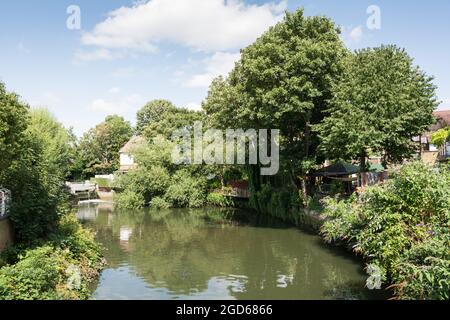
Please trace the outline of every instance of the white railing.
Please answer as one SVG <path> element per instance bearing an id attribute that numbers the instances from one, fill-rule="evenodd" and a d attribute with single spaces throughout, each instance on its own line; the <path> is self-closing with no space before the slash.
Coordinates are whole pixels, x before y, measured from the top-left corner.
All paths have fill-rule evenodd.
<path id="1" fill-rule="evenodd" d="M 11 194 L 9 190 L 4 188 L 0 188 L 0 219 L 9 215 L 10 204 L 11 198 Z"/>

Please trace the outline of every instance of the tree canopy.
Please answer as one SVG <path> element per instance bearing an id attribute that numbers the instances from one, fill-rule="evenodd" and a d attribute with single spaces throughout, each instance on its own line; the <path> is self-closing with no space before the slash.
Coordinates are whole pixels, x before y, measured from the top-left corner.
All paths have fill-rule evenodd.
<path id="1" fill-rule="evenodd" d="M 114 115 L 106 117 L 105 121 L 101 123 L 94 128 L 85 133 L 80 140 L 78 147 L 80 158 L 85 175 L 104 174 L 112 173 L 118 170 L 119 166 L 119 150 L 126 144 L 133 135 L 133 129 L 130 123 L 120 116 Z"/>
<path id="2" fill-rule="evenodd" d="M 169 101 L 160 99 L 158 100 L 153 100 L 148 103 L 137 112 L 137 122 L 136 129 L 138 133 L 142 133 L 146 127 L 150 125 L 163 119 L 166 114 L 172 112 L 176 112 L 176 106 Z"/>
<path id="3" fill-rule="evenodd" d="M 349 54 L 339 37 L 340 31 L 333 21 L 325 17 L 305 17 L 302 9 L 292 13 L 287 13 L 283 21 L 271 28 L 251 45 L 242 50 L 241 58 L 227 79 L 219 78 L 212 83 L 207 99 L 203 102 L 203 107 L 214 126 L 233 128 L 280 129 L 281 137 L 281 159 L 293 181 L 299 175 L 304 175 L 313 164 L 320 163 L 323 159 L 317 158 L 318 134 L 312 131 L 312 127 L 322 121 L 325 112 L 329 107 L 329 101 L 332 97 L 333 84 L 339 79 L 343 71 L 343 59 Z"/>
<path id="4" fill-rule="evenodd" d="M 438 147 L 440 147 L 444 146 L 446 142 L 450 140 L 450 127 L 446 127 L 448 128 L 443 128 L 435 132 L 432 136 L 432 144 Z"/>
<path id="5" fill-rule="evenodd" d="M 170 139 L 175 130 L 182 128 L 191 128 L 194 126 L 194 122 L 198 121 L 202 121 L 204 118 L 200 112 L 190 110 L 181 108 L 176 108 L 167 111 L 163 113 L 156 119 L 145 127 L 143 131 L 143 135 L 150 139 L 152 139 L 160 135 Z"/>
<path id="6" fill-rule="evenodd" d="M 48 111 L 42 109 L 30 110 L 28 106 L 20 102 L 17 94 L 6 92 L 4 85 L 0 85 L 0 148 L 2 152 L 0 163 L 0 186 L 11 190 L 12 197 L 11 218 L 14 223 L 15 232 L 17 241 L 27 243 L 43 237 L 56 228 L 62 208 L 60 206 L 65 195 L 64 180 L 68 172 L 70 156 L 69 133 Z"/>
<path id="7" fill-rule="evenodd" d="M 410 158 L 417 150 L 417 146 L 413 143 L 412 138 L 421 134 L 433 123 L 432 113 L 437 106 L 435 88 L 430 77 L 413 64 L 413 60 L 404 50 L 394 46 L 383 46 L 376 48 L 359 50 L 347 60 L 344 77 L 334 88 L 334 95 L 323 122 L 316 125 L 314 130 L 319 134 L 321 141 L 321 150 L 330 159 L 342 159 L 346 160 L 359 159 L 364 168 L 365 160 L 372 152 L 382 155 L 385 163 L 392 162 L 399 162 L 406 158 Z"/>
<path id="8" fill-rule="evenodd" d="M 0 105 L 1 109 L 0 116 L 0 171 L 5 170 L 9 167 L 14 159 L 20 152 L 23 143 L 25 133 L 28 123 L 28 116 L 29 107 L 21 102 L 16 94 L 7 92 L 3 83 L 0 82 Z"/>

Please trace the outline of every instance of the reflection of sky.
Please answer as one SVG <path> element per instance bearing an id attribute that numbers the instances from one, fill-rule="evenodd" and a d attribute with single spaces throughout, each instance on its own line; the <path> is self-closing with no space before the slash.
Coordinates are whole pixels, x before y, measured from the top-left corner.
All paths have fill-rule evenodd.
<path id="1" fill-rule="evenodd" d="M 83 205 L 79 207 L 76 214 L 77 219 L 83 221 L 92 221 L 96 219 L 98 215 L 98 211 L 96 206 L 94 207 L 92 207 L 88 205 Z"/>
<path id="2" fill-rule="evenodd" d="M 137 276 L 131 267 L 124 266 L 117 269 L 105 269 L 102 273 L 99 285 L 93 295 L 93 298 L 99 300 L 169 300 L 173 299 L 186 300 L 236 300 L 230 293 L 245 292 L 246 277 L 242 276 L 212 277 L 208 282 L 208 286 L 204 291 L 198 292 L 193 292 L 188 295 L 181 295 L 172 293 L 167 288 L 149 285 L 145 280 Z"/>
<path id="3" fill-rule="evenodd" d="M 121 226 L 123 227 L 120 227 L 119 237 L 120 247 L 126 252 L 130 252 L 131 250 L 130 243 L 129 241 L 133 233 L 133 230 L 129 227 L 125 226 Z"/>
<path id="4" fill-rule="evenodd" d="M 120 228 L 120 241 L 128 242 L 133 232 L 131 228 L 123 226 L 123 227 Z"/>

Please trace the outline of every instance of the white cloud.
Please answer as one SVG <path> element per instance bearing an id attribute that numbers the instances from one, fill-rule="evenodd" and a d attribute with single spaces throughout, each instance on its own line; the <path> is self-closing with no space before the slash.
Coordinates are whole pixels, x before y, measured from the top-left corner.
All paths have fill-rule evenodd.
<path id="1" fill-rule="evenodd" d="M 349 34 L 349 38 L 354 42 L 360 42 L 363 36 L 363 30 L 362 26 L 359 26 L 352 29 Z"/>
<path id="2" fill-rule="evenodd" d="M 232 70 L 234 66 L 236 61 L 238 61 L 240 57 L 240 53 L 236 53 L 216 52 L 214 55 L 208 58 L 203 61 L 205 72 L 191 76 L 185 83 L 185 86 L 190 87 L 208 87 L 211 83 L 213 79 L 220 75 L 225 76 Z"/>
<path id="3" fill-rule="evenodd" d="M 113 103 L 105 101 L 104 99 L 96 99 L 92 102 L 91 106 L 92 110 L 96 111 L 113 112 L 117 109 L 115 105 Z"/>
<path id="4" fill-rule="evenodd" d="M 158 42 L 165 41 L 185 46 L 200 51 L 222 51 L 239 49 L 251 43 L 269 27 L 281 20 L 287 7 L 286 1 L 259 5 L 255 4 L 246 4 L 241 0 L 153 0 L 137 3 L 131 7 L 122 7 L 109 13 L 108 18 L 95 26 L 92 31 L 82 35 L 82 44 L 104 49 L 120 49 L 149 52 L 155 51 Z"/>
<path id="5" fill-rule="evenodd" d="M 101 98 L 93 100 L 90 105 L 90 109 L 93 111 L 105 113 L 110 114 L 125 114 L 131 110 L 137 109 L 142 106 L 145 101 L 142 96 L 137 94 L 133 94 L 120 99 L 108 100 Z"/>
<path id="6" fill-rule="evenodd" d="M 131 66 L 129 67 L 120 68 L 114 71 L 110 74 L 113 78 L 121 80 L 126 79 L 128 79 L 136 75 L 137 72 L 135 67 Z"/>
<path id="7" fill-rule="evenodd" d="M 54 108 L 61 104 L 64 100 L 56 94 L 52 92 L 45 92 L 36 99 L 30 101 L 30 105 L 34 107 L 45 107 Z"/>
<path id="8" fill-rule="evenodd" d="M 116 57 L 110 50 L 102 48 L 98 48 L 100 49 L 90 50 L 92 51 L 79 50 L 75 52 L 75 60 L 74 58 L 75 63 L 86 62 L 88 62 L 100 60 L 105 60 L 109 61 L 115 59 Z"/>
<path id="9" fill-rule="evenodd" d="M 186 106 L 186 110 L 187 109 L 195 111 L 200 111 L 202 108 L 201 104 L 193 102 L 192 103 L 188 103 Z"/>
<path id="10" fill-rule="evenodd" d="M 110 88 L 108 92 L 112 94 L 115 94 L 120 93 L 121 89 L 120 91 L 120 88 L 116 87 L 111 87 L 113 88 Z"/>

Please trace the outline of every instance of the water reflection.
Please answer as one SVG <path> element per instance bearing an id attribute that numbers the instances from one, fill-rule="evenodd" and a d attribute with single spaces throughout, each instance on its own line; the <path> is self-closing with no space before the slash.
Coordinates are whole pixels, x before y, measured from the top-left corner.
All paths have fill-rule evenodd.
<path id="1" fill-rule="evenodd" d="M 113 212 L 111 208 L 91 206 L 80 208 L 79 218 L 96 231 L 98 240 L 105 246 L 105 256 L 109 264 L 102 274 L 94 294 L 95 299 L 363 299 L 374 298 L 373 293 L 364 288 L 365 277 L 359 264 L 348 256 L 325 247 L 318 237 L 273 222 L 263 221 L 256 216 L 245 214 L 247 221 L 239 223 L 233 222 L 244 212 L 215 209 L 119 212 Z"/>

